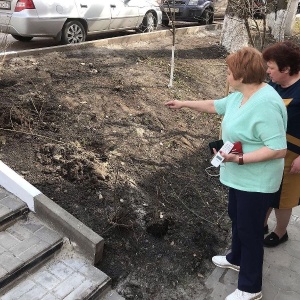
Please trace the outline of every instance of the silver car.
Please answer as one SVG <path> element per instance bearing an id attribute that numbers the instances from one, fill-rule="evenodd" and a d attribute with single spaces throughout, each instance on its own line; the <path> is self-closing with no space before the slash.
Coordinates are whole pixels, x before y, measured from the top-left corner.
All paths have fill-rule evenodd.
<path id="1" fill-rule="evenodd" d="M 2 33 L 10 34 L 19 41 L 28 42 L 34 37 L 52 37 L 64 44 L 78 43 L 85 41 L 87 35 L 96 34 L 106 32 L 133 29 L 142 32 L 150 32 L 156 29 L 161 24 L 162 14 L 159 6 L 157 0 L 0 0 L 0 29 Z"/>

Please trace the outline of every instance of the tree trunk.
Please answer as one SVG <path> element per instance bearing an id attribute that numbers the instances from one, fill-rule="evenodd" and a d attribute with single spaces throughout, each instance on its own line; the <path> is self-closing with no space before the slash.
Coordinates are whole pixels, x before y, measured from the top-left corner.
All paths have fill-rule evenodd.
<path id="1" fill-rule="evenodd" d="M 270 29 L 272 34 L 276 41 L 283 41 L 285 35 L 293 35 L 293 27 L 295 22 L 295 18 L 298 4 L 298 0 L 276 0 L 271 2 L 268 6 L 267 23 Z"/>
<path id="2" fill-rule="evenodd" d="M 230 16 L 226 14 L 225 15 L 222 28 L 221 39 L 221 45 L 225 47 L 225 48 L 229 53 L 234 52 L 240 49 L 245 46 L 248 46 L 248 36 L 245 25 L 243 20 L 235 16 L 235 17 Z"/>
<path id="3" fill-rule="evenodd" d="M 233 0 L 228 0 L 228 4 L 226 10 L 223 25 L 221 36 L 221 45 L 224 46 L 227 51 L 231 53 L 236 51 L 243 47 L 248 45 L 248 36 L 243 16 L 243 9 L 237 9 L 237 2 Z M 238 7 L 241 8 L 241 6 Z"/>
<path id="4" fill-rule="evenodd" d="M 284 30 L 285 35 L 289 36 L 293 35 L 293 29 L 295 22 L 296 18 L 296 14 L 298 6 L 298 0 L 290 0 L 288 6 L 288 8 L 286 14 L 286 22 Z"/>

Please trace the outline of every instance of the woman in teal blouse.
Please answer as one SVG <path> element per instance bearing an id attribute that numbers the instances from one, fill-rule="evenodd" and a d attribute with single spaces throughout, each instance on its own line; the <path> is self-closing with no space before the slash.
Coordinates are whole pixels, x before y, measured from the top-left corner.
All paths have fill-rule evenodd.
<path id="1" fill-rule="evenodd" d="M 286 139 L 285 134 L 287 122 L 287 113 L 282 99 L 274 89 L 264 82 L 266 74 L 262 57 L 260 52 L 253 48 L 246 47 L 226 57 L 228 68 L 227 79 L 230 85 L 235 91 L 223 99 L 199 101 L 181 101 L 175 100 L 165 103 L 169 108 L 178 109 L 186 107 L 200 112 L 217 113 L 224 116 L 222 123 L 222 138 L 224 142 L 229 141 L 233 143 L 238 141 L 242 142 L 243 154 L 228 154 L 222 153 L 224 160 L 220 168 L 220 182 L 229 187 L 228 206 L 228 212 L 232 222 L 232 244 L 230 253 L 225 256 L 216 256 L 212 258 L 213 263 L 219 267 L 233 269 L 239 272 L 238 288 L 225 299 L 227 300 L 242 299 L 261 299 L 263 255 L 264 220 L 270 203 L 280 186 L 284 165 L 284 157 L 286 153 Z"/>

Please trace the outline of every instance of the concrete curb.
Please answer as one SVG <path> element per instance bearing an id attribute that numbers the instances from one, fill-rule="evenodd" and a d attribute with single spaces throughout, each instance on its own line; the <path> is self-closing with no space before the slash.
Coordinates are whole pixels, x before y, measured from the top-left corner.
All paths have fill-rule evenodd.
<path id="1" fill-rule="evenodd" d="M 26 203 L 31 211 L 35 211 L 34 202 L 34 197 L 40 194 L 41 194 L 41 192 L 33 186 L 22 177 L 14 171 L 1 161 L 0 162 L 0 183 L 5 189 L 13 194 Z"/>
<path id="2" fill-rule="evenodd" d="M 34 199 L 35 205 L 35 209 L 38 217 L 58 232 L 69 238 L 75 245 L 74 245 L 80 253 L 94 265 L 98 263 L 102 258 L 104 243 L 104 239 L 92 230 L 50 199 L 43 194 L 39 194 Z"/>
<path id="3" fill-rule="evenodd" d="M 97 234 L 50 199 L 43 194 L 18 174 L 1 161 L 0 162 L 0 185 L 5 189 L 16 196 L 27 204 L 30 210 L 36 213 L 38 217 L 39 217 L 50 226 L 68 238 L 77 246 L 77 250 L 85 256 L 91 263 L 96 264 L 101 260 L 103 251 L 104 241 L 102 237 Z"/>
<path id="4" fill-rule="evenodd" d="M 28 50 L 24 50 L 16 52 L 0 53 L 0 57 L 10 58 L 42 54 L 53 52 L 61 52 L 68 51 L 76 49 L 84 49 L 92 46 L 95 47 L 106 47 L 104 46 L 132 43 L 144 41 L 150 41 L 159 38 L 172 36 L 171 30 L 159 30 L 153 32 L 147 33 L 143 33 L 130 35 L 97 40 L 90 41 L 78 44 L 74 44 L 55 46 L 44 48 L 40 48 Z M 223 23 L 216 23 L 207 25 L 178 28 L 176 28 L 176 35 L 179 36 L 186 35 L 195 34 L 206 31 L 212 31 L 217 30 L 222 28 Z"/>

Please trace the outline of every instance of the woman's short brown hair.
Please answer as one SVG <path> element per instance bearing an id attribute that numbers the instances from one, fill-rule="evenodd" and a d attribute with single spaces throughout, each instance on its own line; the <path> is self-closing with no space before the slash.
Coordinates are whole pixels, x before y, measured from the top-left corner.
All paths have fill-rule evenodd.
<path id="1" fill-rule="evenodd" d="M 265 61 L 269 62 L 270 61 L 274 61 L 278 66 L 279 71 L 282 72 L 289 67 L 289 75 L 291 76 L 299 73 L 300 69 L 300 47 L 296 44 L 290 41 L 286 41 L 282 42 L 279 42 L 270 46 L 264 50 L 262 54 Z"/>
<path id="2" fill-rule="evenodd" d="M 242 82 L 246 84 L 257 83 L 257 84 L 261 83 L 265 80 L 266 76 L 266 70 L 262 55 L 259 51 L 254 48 L 250 47 L 244 47 L 236 52 L 231 54 L 226 58 L 226 62 L 235 80 L 243 79 Z"/>

